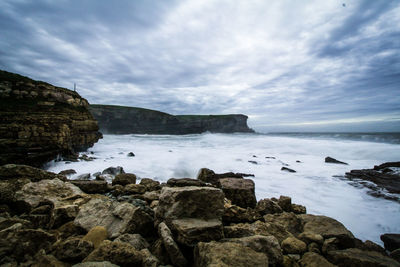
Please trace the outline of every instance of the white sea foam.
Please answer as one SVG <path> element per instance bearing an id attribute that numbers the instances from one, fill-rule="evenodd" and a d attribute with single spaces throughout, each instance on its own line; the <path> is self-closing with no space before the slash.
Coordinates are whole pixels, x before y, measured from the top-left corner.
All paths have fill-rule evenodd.
<path id="1" fill-rule="evenodd" d="M 390 161 L 398 161 L 400 157 L 400 145 L 370 142 L 314 138 L 241 134 L 202 134 L 200 135 L 174 136 L 134 135 L 106 135 L 90 150 L 97 159 L 91 162 L 79 162 L 67 164 L 60 162 L 49 164 L 48 169 L 54 172 L 72 168 L 80 174 L 98 172 L 110 166 L 122 166 L 126 172 L 132 172 L 142 178 L 147 177 L 166 182 L 169 178 L 196 177 L 199 168 L 206 167 L 218 173 L 230 171 L 255 174 L 256 191 L 257 199 L 276 197 L 283 195 L 291 196 L 294 203 L 305 205 L 308 213 L 330 216 L 340 221 L 360 239 L 381 243 L 379 235 L 389 232 L 400 232 L 400 203 L 373 197 L 367 194 L 367 189 L 351 186 L 347 180 L 333 177 L 354 169 L 371 168 L 375 165 Z M 329 164 L 323 162 L 326 155 L 348 163 L 350 165 Z M 296 173 L 281 172 L 282 163 L 289 164 L 289 168 L 296 169 Z M 136 157 L 127 157 L 128 152 L 134 152 Z M 257 165 L 247 161 L 257 161 Z M 276 157 L 269 160 L 265 157 Z"/>

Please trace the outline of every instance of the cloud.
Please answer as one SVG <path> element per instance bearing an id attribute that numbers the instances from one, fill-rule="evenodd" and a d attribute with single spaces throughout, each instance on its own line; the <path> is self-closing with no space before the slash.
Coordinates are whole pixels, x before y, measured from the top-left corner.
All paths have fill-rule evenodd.
<path id="1" fill-rule="evenodd" d="M 342 121 L 361 122 L 377 116 L 393 129 L 392 117 L 400 118 L 400 31 L 396 25 L 400 24 L 400 4 L 396 1 L 373 1 L 363 0 L 347 2 L 345 8 L 340 1 L 309 1 L 305 2 L 252 0 L 248 1 L 209 0 L 199 1 L 120 1 L 113 3 L 104 0 L 94 1 L 39 1 L 5 0 L 0 3 L 0 68 L 16 72 L 65 87 L 72 88 L 74 81 L 78 86 L 78 92 L 92 103 L 115 104 L 152 108 L 175 114 L 199 114 L 242 113 L 250 115 L 250 122 L 255 129 L 268 130 L 294 127 L 301 130 L 299 125 L 331 125 L 331 131 L 340 126 Z M 377 120 L 370 119 L 371 125 Z"/>

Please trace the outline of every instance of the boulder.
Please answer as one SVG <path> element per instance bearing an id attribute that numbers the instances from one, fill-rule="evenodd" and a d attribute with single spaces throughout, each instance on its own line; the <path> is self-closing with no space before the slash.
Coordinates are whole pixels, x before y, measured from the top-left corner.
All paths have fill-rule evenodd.
<path id="1" fill-rule="evenodd" d="M 129 157 L 135 157 L 135 154 L 132 152 L 130 152 L 126 155 Z"/>
<path id="2" fill-rule="evenodd" d="M 118 173 L 112 181 L 112 185 L 116 185 L 119 184 L 123 186 L 131 184 L 135 184 L 136 182 L 136 178 L 137 178 L 135 174 L 127 173 L 120 173 L 119 175 Z"/>
<path id="3" fill-rule="evenodd" d="M 227 225 L 230 223 L 240 223 L 249 222 L 251 223 L 262 219 L 262 215 L 257 210 L 248 208 L 246 209 L 240 207 L 235 205 L 232 205 L 230 200 L 226 199 L 225 198 L 224 211 L 223 217 L 222 219 L 224 224 Z"/>
<path id="4" fill-rule="evenodd" d="M 220 186 L 224 193 L 226 198 L 232 201 L 233 204 L 243 208 L 251 207 L 249 208 L 255 208 L 257 202 L 255 194 L 255 187 L 254 182 L 250 179 L 225 178 L 219 179 Z"/>
<path id="5" fill-rule="evenodd" d="M 294 213 L 288 212 L 284 212 L 282 213 L 272 214 L 268 214 L 264 216 L 264 220 L 269 223 L 277 225 L 282 227 L 289 232 L 295 235 L 296 235 L 300 234 L 303 230 L 303 225 L 301 219 L 298 218 Z"/>
<path id="6" fill-rule="evenodd" d="M 296 214 L 306 214 L 306 207 L 301 205 L 295 204 L 291 204 L 291 211 Z"/>
<path id="7" fill-rule="evenodd" d="M 337 266 L 333 264 L 326 260 L 325 258 L 318 254 L 313 252 L 308 252 L 304 254 L 299 263 L 303 267 L 334 267 Z"/>
<path id="8" fill-rule="evenodd" d="M 79 209 L 78 205 L 72 204 L 71 204 L 61 205 L 61 204 L 56 207 L 52 209 L 51 214 L 50 224 L 49 227 L 52 228 L 57 228 L 66 223 L 74 220 L 78 213 Z"/>
<path id="9" fill-rule="evenodd" d="M 0 166 L 0 180 L 8 180 L 26 178 L 33 182 L 37 182 L 43 180 L 50 180 L 56 178 L 63 180 L 66 178 L 62 175 L 60 175 L 50 172 L 37 168 L 26 165 L 8 164 Z"/>
<path id="10" fill-rule="evenodd" d="M 186 218 L 180 219 L 173 220 L 171 224 L 171 228 L 175 234 L 177 242 L 191 247 L 195 246 L 198 242 L 203 241 L 201 242 L 217 241 L 223 237 L 223 229 L 222 222 L 217 219 L 212 219 L 206 220 L 194 218 Z"/>
<path id="11" fill-rule="evenodd" d="M 334 237 L 338 239 L 340 248 L 350 248 L 355 246 L 355 240 L 353 234 L 343 226 L 344 225 L 334 219 L 329 217 L 316 215 L 303 214 L 298 216 L 304 221 L 304 229 L 303 227 L 304 232 L 310 232 L 315 234 L 319 234 L 325 239 Z"/>
<path id="12" fill-rule="evenodd" d="M 279 206 L 277 202 L 273 201 L 270 199 L 263 199 L 259 201 L 258 201 L 255 209 L 262 215 L 278 213 L 282 213 L 283 211 L 281 207 Z"/>
<path id="13" fill-rule="evenodd" d="M 159 236 L 161 237 L 162 241 L 167 252 L 172 263 L 177 266 L 180 267 L 186 266 L 188 262 L 187 261 L 185 257 L 183 255 L 178 246 L 175 242 L 172 236 L 172 234 L 170 230 L 167 225 L 163 222 L 159 224 L 158 229 Z"/>
<path id="14" fill-rule="evenodd" d="M 207 243 L 200 242 L 196 247 L 194 252 L 194 256 L 195 266 L 201 267 L 206 266 L 235 266 L 239 267 L 256 266 L 268 266 L 268 258 L 265 254 L 252 250 L 252 249 L 241 244 L 228 242 L 221 243 L 214 241 Z"/>
<path id="15" fill-rule="evenodd" d="M 395 234 L 388 233 L 381 235 L 380 238 L 384 243 L 384 246 L 386 250 L 392 251 L 400 248 L 400 234 Z"/>
<path id="16" fill-rule="evenodd" d="M 322 253 L 325 255 L 329 253 L 330 251 L 334 251 L 339 249 L 339 247 L 340 247 L 338 238 L 332 237 L 334 238 L 329 238 L 325 240 L 324 241 L 322 247 Z"/>
<path id="17" fill-rule="evenodd" d="M 160 266 L 160 262 L 158 258 L 153 255 L 149 250 L 150 249 L 144 249 L 140 250 L 140 252 L 142 255 L 143 261 L 142 266 L 145 267 L 158 267 Z"/>
<path id="18" fill-rule="evenodd" d="M 153 180 L 149 178 L 142 178 L 139 184 L 140 184 L 146 187 L 146 191 L 155 191 L 161 189 L 160 182 Z"/>
<path id="19" fill-rule="evenodd" d="M 110 263 L 112 262 L 106 261 L 95 261 L 91 262 L 85 262 L 76 264 L 71 267 L 118 267 L 120 266 Z"/>
<path id="20" fill-rule="evenodd" d="M 116 166 L 118 167 L 111 167 L 107 168 L 102 171 L 102 174 L 107 174 L 115 176 L 118 174 L 125 173 L 125 172 L 121 166 Z"/>
<path id="21" fill-rule="evenodd" d="M 396 260 L 400 263 L 400 249 L 397 249 L 390 252 L 390 257 L 391 257 Z"/>
<path id="22" fill-rule="evenodd" d="M 359 249 L 353 248 L 348 248 L 350 249 L 332 251 L 328 252 L 327 258 L 331 262 L 341 267 L 354 266 L 354 267 L 375 266 L 400 266 L 400 263 L 391 258 L 374 251 L 363 251 Z"/>
<path id="23" fill-rule="evenodd" d="M 312 242 L 316 243 L 321 246 L 323 244 L 324 240 L 324 239 L 320 234 L 316 234 L 311 232 L 304 232 L 300 234 L 299 233 L 298 238 L 307 244 L 314 243 Z"/>
<path id="24" fill-rule="evenodd" d="M 139 250 L 146 249 L 149 247 L 149 243 L 139 234 L 125 234 L 121 235 L 113 241 L 124 242 L 128 243 L 136 249 Z"/>
<path id="25" fill-rule="evenodd" d="M 106 240 L 108 235 L 107 232 L 106 228 L 101 226 L 96 226 L 89 230 L 89 231 L 82 239 L 82 240 L 91 242 L 93 244 L 94 248 L 98 248 L 102 241 Z"/>
<path id="26" fill-rule="evenodd" d="M 220 178 L 216 176 L 214 171 L 211 170 L 206 168 L 203 168 L 199 170 L 197 177 L 197 179 L 206 183 L 217 184 L 219 179 Z"/>
<path id="27" fill-rule="evenodd" d="M 307 251 L 307 244 L 302 241 L 294 237 L 289 237 L 282 241 L 281 246 L 285 254 L 302 254 Z"/>
<path id="28" fill-rule="evenodd" d="M 252 236 L 239 238 L 233 238 L 229 239 L 221 240 L 221 242 L 229 242 L 238 243 L 246 247 L 253 249 L 254 251 L 264 253 L 268 258 L 270 265 L 275 266 L 280 266 L 283 262 L 283 257 L 280 245 L 278 240 L 273 236 L 269 236 L 256 235 Z"/>
<path id="29" fill-rule="evenodd" d="M 281 266 L 286 267 L 299 267 L 301 266 L 297 263 L 298 259 L 297 261 L 294 257 L 291 257 L 294 255 L 284 255 L 283 258 L 283 265 Z"/>
<path id="30" fill-rule="evenodd" d="M 74 221 L 75 224 L 89 231 L 91 229 L 96 226 L 102 226 L 106 228 L 108 233 L 108 237 L 112 239 L 117 237 L 122 234 L 127 233 L 140 233 L 144 235 L 149 234 L 153 228 L 153 218 L 141 209 L 129 203 L 121 203 L 104 198 L 94 198 L 82 206 L 77 216 Z"/>
<path id="31" fill-rule="evenodd" d="M 83 173 L 85 174 L 81 174 L 76 177 L 76 180 L 89 180 L 91 176 L 91 174 L 89 173 Z"/>
<path id="32" fill-rule="evenodd" d="M 59 242 L 53 246 L 54 254 L 56 258 L 62 261 L 69 262 L 80 262 L 85 258 L 93 251 L 94 247 L 92 242 L 82 239 L 78 237 L 73 237 L 66 240 Z"/>
<path id="33" fill-rule="evenodd" d="M 206 183 L 200 180 L 188 178 L 178 178 L 180 179 L 174 178 L 172 178 L 167 181 L 167 185 L 173 187 L 193 186 L 206 186 Z"/>
<path id="34" fill-rule="evenodd" d="M 292 173 L 296 173 L 296 171 L 290 168 L 286 167 L 282 167 L 281 170 L 284 171 Z"/>
<path id="35" fill-rule="evenodd" d="M 282 210 L 287 212 L 291 212 L 292 205 L 291 200 L 291 198 L 287 196 L 280 196 L 279 201 L 278 199 L 278 204 L 282 209 Z"/>
<path id="36" fill-rule="evenodd" d="M 321 254 L 320 245 L 316 244 L 318 243 L 313 242 L 307 245 L 307 251 L 309 252 L 318 253 L 316 254 Z"/>
<path id="37" fill-rule="evenodd" d="M 78 173 L 73 169 L 68 169 L 66 170 L 60 171 L 59 174 L 62 175 L 68 176 Z"/>
<path id="38" fill-rule="evenodd" d="M 325 159 L 325 163 L 329 163 L 340 164 L 348 165 L 349 164 L 335 159 L 331 157 L 326 157 Z"/>
<path id="39" fill-rule="evenodd" d="M 208 187 L 192 187 L 164 187 L 162 188 L 158 206 L 155 211 L 155 215 L 157 220 L 161 221 L 165 220 L 167 225 L 171 225 L 172 220 L 183 218 L 198 218 L 206 220 L 213 219 L 221 220 L 224 209 L 224 193 L 219 189 Z"/>
<path id="40" fill-rule="evenodd" d="M 106 181 L 94 180 L 69 180 L 69 182 L 78 187 L 84 192 L 90 194 L 102 194 L 107 192 L 108 190 L 108 185 Z"/>
<path id="41" fill-rule="evenodd" d="M 108 240 L 104 240 L 98 248 L 97 248 L 84 259 L 84 262 L 99 261 L 108 261 L 112 263 L 122 267 L 141 266 L 143 259 L 141 253 L 129 244 L 124 242 L 112 242 Z"/>

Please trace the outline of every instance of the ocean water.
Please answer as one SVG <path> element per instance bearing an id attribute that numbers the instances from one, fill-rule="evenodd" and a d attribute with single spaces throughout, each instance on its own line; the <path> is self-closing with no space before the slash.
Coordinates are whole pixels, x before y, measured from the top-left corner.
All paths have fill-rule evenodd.
<path id="1" fill-rule="evenodd" d="M 254 174 L 256 177 L 249 177 L 255 181 L 257 200 L 285 195 L 292 197 L 292 202 L 307 206 L 307 213 L 325 215 L 339 220 L 358 238 L 372 241 L 382 244 L 379 237 L 384 233 L 400 233 L 400 206 L 398 202 L 377 198 L 367 194 L 368 189 L 355 187 L 349 184 L 347 180 L 339 177 L 353 169 L 371 168 L 381 163 L 400 160 L 400 144 L 394 140 L 386 137 L 359 138 L 355 137 L 311 134 L 207 134 L 177 136 L 167 135 L 107 135 L 89 150 L 97 159 L 90 162 L 83 161 L 67 164 L 63 162 L 50 162 L 46 168 L 50 171 L 57 172 L 67 169 L 75 169 L 78 174 L 99 172 L 110 166 L 122 166 L 126 172 L 134 173 L 141 178 L 152 178 L 164 183 L 170 178 L 196 177 L 198 170 L 205 167 L 220 173 L 229 171 Z M 349 165 L 330 164 L 323 162 L 326 155 L 348 163 Z M 281 171 L 281 166 L 287 166 L 297 171 L 296 173 Z M 136 157 L 127 157 L 128 152 L 133 152 Z M 248 161 L 256 161 L 256 165 Z"/>

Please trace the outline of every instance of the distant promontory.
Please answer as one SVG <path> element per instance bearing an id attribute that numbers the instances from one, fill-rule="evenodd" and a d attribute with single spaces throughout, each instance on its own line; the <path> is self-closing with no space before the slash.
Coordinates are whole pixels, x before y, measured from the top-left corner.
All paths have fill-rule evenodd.
<path id="1" fill-rule="evenodd" d="M 218 115 L 173 115 L 155 110 L 133 107 L 106 105 L 90 105 L 89 109 L 98 122 L 101 131 L 105 134 L 193 134 L 206 132 L 219 133 L 229 133 L 240 132 L 249 133 L 254 131 L 247 126 L 247 116 L 240 114 Z"/>

